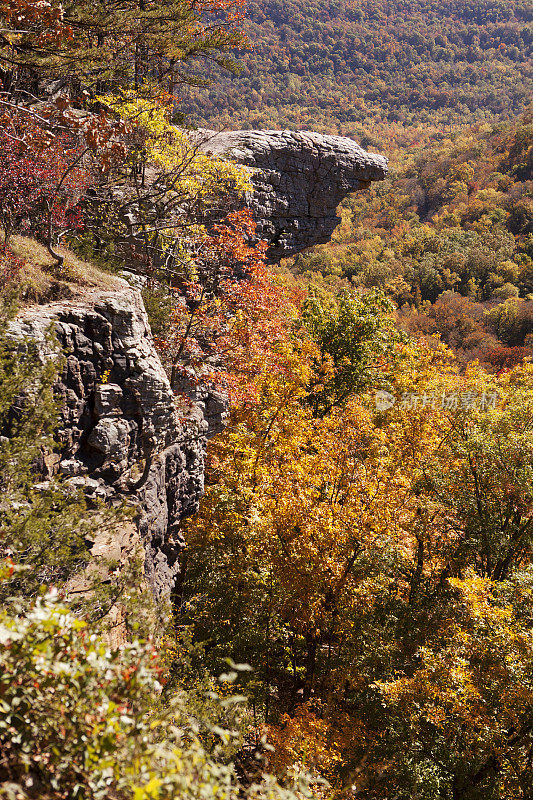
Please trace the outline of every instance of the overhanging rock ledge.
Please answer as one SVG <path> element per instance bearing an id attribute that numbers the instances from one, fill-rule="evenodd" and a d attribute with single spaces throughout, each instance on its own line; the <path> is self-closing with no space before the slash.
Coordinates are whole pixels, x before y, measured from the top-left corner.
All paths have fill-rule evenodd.
<path id="1" fill-rule="evenodd" d="M 56 387 L 63 401 L 58 433 L 59 449 L 45 465 L 50 475 L 59 472 L 90 498 L 112 501 L 126 496 L 139 505 L 137 532 L 144 547 L 144 570 L 157 599 L 170 596 L 180 572 L 179 556 L 184 544 L 179 531 L 180 520 L 196 511 L 203 491 L 206 438 L 223 428 L 227 414 L 225 398 L 207 385 L 183 387 L 190 400 L 186 411 L 177 412 L 172 388 L 155 348 L 140 292 L 117 278 L 113 291 L 85 290 L 78 297 L 23 309 L 10 325 L 11 337 L 23 341 L 26 336 L 36 340 L 43 357 L 57 357 L 45 333 L 53 325 L 66 361 Z M 329 239 L 339 220 L 335 209 L 346 195 L 385 177 L 388 163 L 382 156 L 370 154 L 350 139 L 301 131 L 237 131 L 222 133 L 195 132 L 201 150 L 233 159 L 249 168 L 253 190 L 246 198 L 247 205 L 255 212 L 259 236 L 268 242 L 268 256 L 273 262 Z M 119 545 L 127 551 L 130 546 L 118 530 L 114 542 L 101 547 L 115 551 Z M 144 464 L 144 477 L 135 483 L 135 470 Z"/>
<path id="2" fill-rule="evenodd" d="M 226 156 L 249 168 L 254 191 L 246 197 L 246 205 L 254 211 L 259 237 L 267 241 L 269 261 L 274 262 L 314 245 L 328 242 L 340 219 L 336 212 L 339 203 L 350 193 L 368 187 L 371 181 L 384 179 L 388 171 L 388 160 L 380 155 L 367 152 L 351 139 L 305 131 L 241 130 L 218 133 L 214 131 L 200 130 L 193 134 L 201 151 L 219 156 Z"/>

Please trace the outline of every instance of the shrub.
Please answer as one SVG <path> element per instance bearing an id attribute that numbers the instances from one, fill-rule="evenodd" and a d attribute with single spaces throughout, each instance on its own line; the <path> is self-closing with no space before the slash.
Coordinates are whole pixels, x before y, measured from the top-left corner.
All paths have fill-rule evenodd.
<path id="1" fill-rule="evenodd" d="M 216 721 L 201 716 L 188 691 L 175 691 L 164 706 L 158 700 L 162 688 L 160 668 L 152 646 L 136 641 L 114 650 L 59 601 L 54 590 L 36 600 L 29 608 L 12 613 L 0 612 L 0 798 L 37 798 L 51 800 L 161 800 L 175 798 L 182 800 L 253 800 L 296 800 L 307 788 L 303 780 L 295 779 L 297 793 L 279 786 L 270 776 L 244 790 L 239 784 L 233 764 L 225 758 L 229 743 L 239 737 L 239 730 L 219 727 L 216 720 L 217 707 L 220 719 L 227 715 L 225 709 L 241 701 L 237 696 L 219 700 L 217 692 L 207 692 Z M 14 570 L 6 563 L 4 572 Z"/>

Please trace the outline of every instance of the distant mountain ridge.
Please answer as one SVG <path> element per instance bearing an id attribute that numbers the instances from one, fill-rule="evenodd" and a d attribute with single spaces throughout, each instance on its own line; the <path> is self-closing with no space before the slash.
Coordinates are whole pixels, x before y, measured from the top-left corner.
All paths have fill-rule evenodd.
<path id="1" fill-rule="evenodd" d="M 527 0 L 330 0 L 249 0 L 247 33 L 253 50 L 241 54 L 242 75 L 220 79 L 208 91 L 185 90 L 183 108 L 193 123 L 231 129 L 239 127 L 311 128 L 320 132 L 359 136 L 370 123 L 413 125 L 453 125 L 520 114 L 533 92 L 533 5 Z"/>

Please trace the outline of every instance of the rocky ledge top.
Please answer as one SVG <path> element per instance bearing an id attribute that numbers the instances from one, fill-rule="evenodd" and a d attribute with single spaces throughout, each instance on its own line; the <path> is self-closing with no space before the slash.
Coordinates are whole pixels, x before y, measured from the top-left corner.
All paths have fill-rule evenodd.
<path id="1" fill-rule="evenodd" d="M 368 187 L 371 181 L 384 179 L 388 173 L 387 159 L 380 155 L 366 152 L 359 144 L 348 138 L 305 131 L 241 130 L 217 133 L 213 131 L 203 130 L 197 132 L 199 147 L 203 152 L 230 158 L 250 169 L 253 191 L 245 200 L 255 214 L 259 236 L 267 241 L 269 259 L 273 261 L 292 255 L 310 246 L 328 241 L 340 220 L 336 212 L 337 206 L 349 193 Z"/>

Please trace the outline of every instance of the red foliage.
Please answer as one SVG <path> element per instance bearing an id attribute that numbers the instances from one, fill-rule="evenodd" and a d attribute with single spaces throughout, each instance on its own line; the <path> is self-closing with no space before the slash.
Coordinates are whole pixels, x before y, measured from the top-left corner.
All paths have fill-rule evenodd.
<path id="1" fill-rule="evenodd" d="M 6 247 L 0 253 L 0 284 L 2 293 L 3 293 L 16 285 L 19 279 L 20 273 L 24 265 L 22 261 L 16 257 L 12 251 Z"/>
<path id="2" fill-rule="evenodd" d="M 210 380 L 225 387 L 229 391 L 231 402 L 236 403 L 254 399 L 254 384 L 256 377 L 266 371 L 278 370 L 280 363 L 280 347 L 289 334 L 291 311 L 302 302 L 301 292 L 284 288 L 265 264 L 266 245 L 263 241 L 254 246 L 249 242 L 255 231 L 255 224 L 249 210 L 230 213 L 223 223 L 216 226 L 203 253 L 204 266 L 207 258 L 218 276 L 216 286 L 207 287 L 205 282 L 191 282 L 181 291 L 176 293 L 177 307 L 172 316 L 171 332 L 167 339 L 159 344 L 165 352 L 165 357 L 173 362 L 173 385 L 179 387 L 181 381 Z M 205 370 L 206 360 L 213 366 L 208 374 Z"/>
<path id="3" fill-rule="evenodd" d="M 82 146 L 77 137 L 66 134 L 53 135 L 21 114 L 4 114 L 0 120 L 0 221 L 3 227 L 6 241 L 14 230 L 34 230 L 44 233 L 49 222 L 54 230 L 80 226 L 80 215 L 76 205 L 84 190 L 87 180 L 87 170 L 82 164 Z"/>
<path id="4" fill-rule="evenodd" d="M 47 0 L 9 0 L 0 0 L 0 18 L 15 30 L 33 34 L 35 47 L 46 47 L 56 45 L 61 41 L 69 41 L 73 35 L 73 29 L 63 21 L 63 10 L 61 5 L 52 3 Z"/>
<path id="5" fill-rule="evenodd" d="M 508 370 L 521 363 L 524 359 L 532 356 L 532 348 L 525 346 L 508 347 L 501 345 L 490 350 L 484 353 L 484 360 L 494 367 L 497 371 Z"/>

